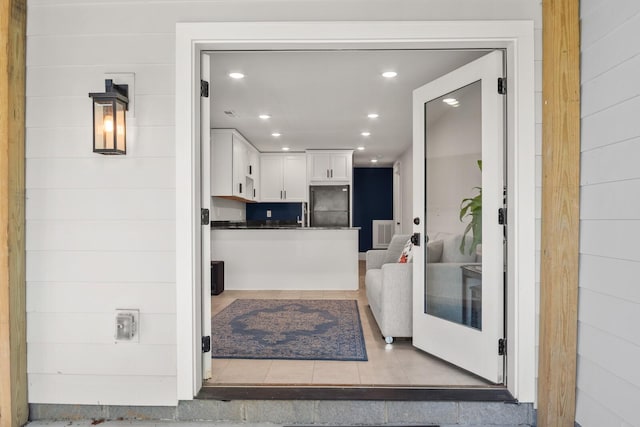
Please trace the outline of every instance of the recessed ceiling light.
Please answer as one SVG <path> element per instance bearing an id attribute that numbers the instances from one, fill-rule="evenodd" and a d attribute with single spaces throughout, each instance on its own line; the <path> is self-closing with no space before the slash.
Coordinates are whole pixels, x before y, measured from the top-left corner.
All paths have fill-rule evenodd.
<path id="1" fill-rule="evenodd" d="M 281 133 L 277 132 L 275 132 L 271 134 L 273 137 L 280 137 L 281 135 Z"/>
<path id="2" fill-rule="evenodd" d="M 260 114 L 259 117 L 261 119 L 266 120 L 272 117 L 268 114 Z"/>
<path id="3" fill-rule="evenodd" d="M 362 151 L 366 150 L 365 149 L 365 147 L 363 146 L 359 146 L 358 145 L 357 150 Z"/>
<path id="4" fill-rule="evenodd" d="M 361 135 L 367 137 L 371 135 L 371 133 L 367 131 L 363 131 L 365 132 L 361 132 Z"/>
<path id="5" fill-rule="evenodd" d="M 397 72 L 393 71 L 387 71 L 382 73 L 382 76 L 386 78 L 393 78 L 397 76 Z"/>
<path id="6" fill-rule="evenodd" d="M 241 79 L 245 77 L 246 76 L 242 73 L 238 72 L 231 72 L 230 74 L 229 72 L 229 77 L 233 78 L 234 79 Z"/>
<path id="7" fill-rule="evenodd" d="M 441 101 L 449 105 L 454 106 L 458 105 L 459 103 L 459 101 L 457 99 L 453 98 L 446 98 Z"/>
<path id="8" fill-rule="evenodd" d="M 371 119 L 375 119 L 379 117 L 380 116 L 376 113 L 369 113 L 367 117 Z"/>
<path id="9" fill-rule="evenodd" d="M 282 146 L 282 151 L 288 151 L 291 149 L 288 147 L 284 146 L 283 148 Z"/>
<path id="10" fill-rule="evenodd" d="M 377 163 L 378 161 L 378 159 L 374 158 L 375 159 L 371 159 L 371 163 Z"/>

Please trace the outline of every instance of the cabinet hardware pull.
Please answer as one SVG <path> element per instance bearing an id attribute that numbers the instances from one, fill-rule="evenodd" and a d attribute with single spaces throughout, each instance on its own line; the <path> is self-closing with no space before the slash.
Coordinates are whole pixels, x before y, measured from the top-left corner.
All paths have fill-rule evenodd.
<path id="1" fill-rule="evenodd" d="M 280 194 L 281 201 L 283 198 L 283 192 L 281 189 Z"/>
<path id="2" fill-rule="evenodd" d="M 284 198 L 286 201 L 287 198 L 286 193 L 286 189 L 284 192 Z"/>
<path id="3" fill-rule="evenodd" d="M 331 178 L 333 178 L 333 169 L 331 169 Z"/>
<path id="4" fill-rule="evenodd" d="M 329 177 L 329 169 L 326 170 L 327 176 L 328 179 Z"/>
<path id="5" fill-rule="evenodd" d="M 239 193 L 242 194 L 242 183 L 239 183 Z"/>

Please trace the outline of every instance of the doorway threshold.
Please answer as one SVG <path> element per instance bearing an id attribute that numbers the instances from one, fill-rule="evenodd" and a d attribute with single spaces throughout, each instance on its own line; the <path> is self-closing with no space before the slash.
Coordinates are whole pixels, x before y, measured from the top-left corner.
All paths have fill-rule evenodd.
<path id="1" fill-rule="evenodd" d="M 396 386 L 390 387 L 340 386 L 331 387 L 303 386 L 298 385 L 291 387 L 278 386 L 204 385 L 195 398 L 201 400 L 219 400 L 223 401 L 240 400 L 339 400 L 398 401 L 453 401 L 518 403 L 505 386 L 461 387 L 432 387 L 400 387 Z"/>

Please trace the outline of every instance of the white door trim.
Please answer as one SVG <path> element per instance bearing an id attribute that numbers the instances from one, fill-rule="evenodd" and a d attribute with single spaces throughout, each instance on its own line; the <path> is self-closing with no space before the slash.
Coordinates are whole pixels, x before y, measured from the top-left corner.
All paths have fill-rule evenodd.
<path id="1" fill-rule="evenodd" d="M 194 181 L 194 166 L 197 160 L 193 144 L 199 143 L 199 86 L 200 54 L 201 50 L 376 48 L 381 49 L 428 48 L 505 48 L 507 53 L 507 70 L 509 93 L 507 105 L 508 161 L 507 179 L 511 190 L 508 217 L 511 236 L 508 257 L 511 268 L 507 280 L 507 349 L 508 353 L 507 386 L 512 395 L 522 402 L 535 402 L 535 235 L 534 60 L 533 21 L 341 21 L 337 22 L 256 22 L 176 23 L 176 304 L 177 326 L 177 400 L 190 400 L 200 390 L 201 382 L 196 375 L 200 361 L 200 319 L 196 319 L 196 233 L 200 233 L 199 218 L 199 198 Z"/>

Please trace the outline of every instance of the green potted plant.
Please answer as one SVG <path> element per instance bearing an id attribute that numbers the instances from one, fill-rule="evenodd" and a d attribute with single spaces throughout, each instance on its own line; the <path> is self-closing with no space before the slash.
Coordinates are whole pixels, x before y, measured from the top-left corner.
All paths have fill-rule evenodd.
<path id="1" fill-rule="evenodd" d="M 474 253 L 478 244 L 482 242 L 482 187 L 474 187 L 473 189 L 478 191 L 477 195 L 473 197 L 463 199 L 460 206 L 460 213 L 459 215 L 460 221 L 464 222 L 467 217 L 470 217 L 470 221 L 467 225 L 463 233 L 460 246 L 460 252 L 464 254 L 467 233 L 471 232 L 473 239 L 469 249 L 469 254 Z M 478 160 L 477 164 L 480 170 L 482 170 L 482 160 Z"/>

